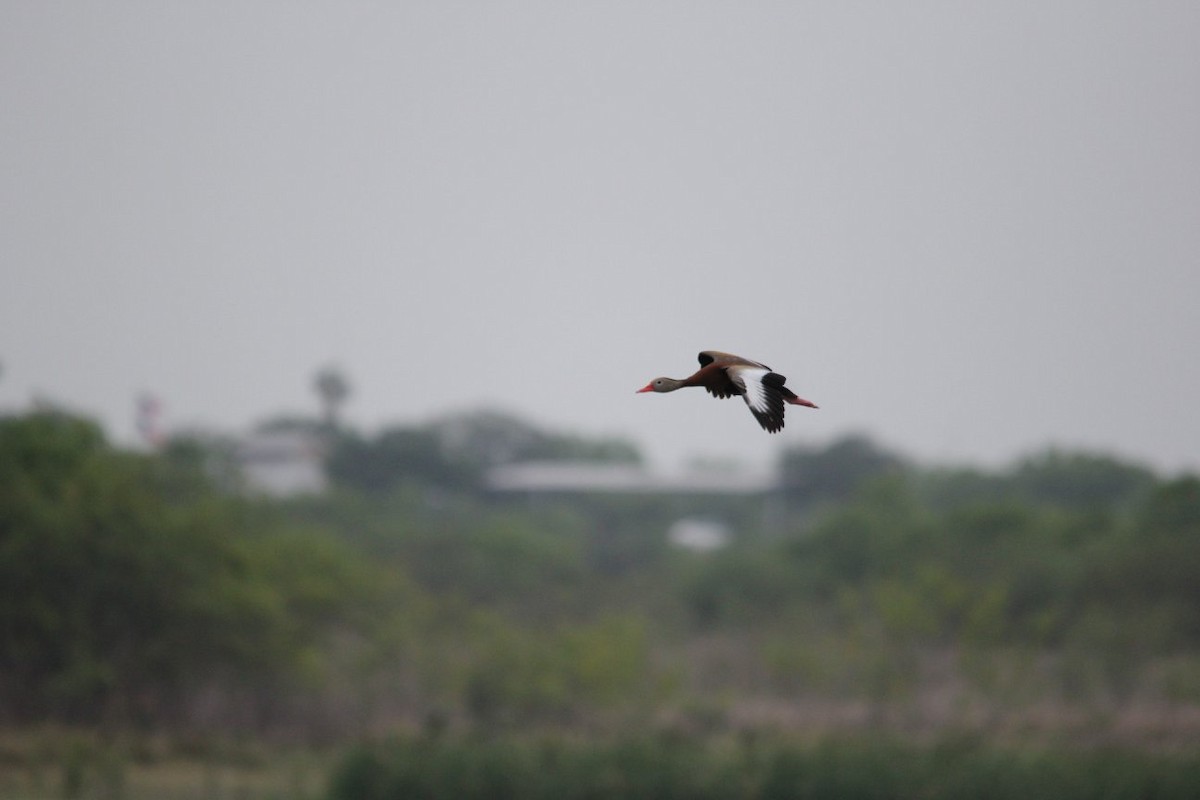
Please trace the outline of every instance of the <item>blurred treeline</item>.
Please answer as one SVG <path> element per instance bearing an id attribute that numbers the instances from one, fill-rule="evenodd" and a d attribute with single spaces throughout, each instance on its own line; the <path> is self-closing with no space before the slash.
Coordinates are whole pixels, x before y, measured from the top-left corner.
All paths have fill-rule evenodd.
<path id="1" fill-rule="evenodd" d="M 921 467 L 861 436 L 782 453 L 778 488 L 761 496 L 614 494 L 498 495 L 485 486 L 486 469 L 513 461 L 567 459 L 638 463 L 634 444 L 545 432 L 513 418 L 479 414 L 365 436 L 321 421 L 291 421 L 326 437 L 329 492 L 285 501 L 240 492 L 220 444 L 181 437 L 152 454 L 115 448 L 93 422 L 57 412 L 0 419 L 0 720 L 11 725 L 54 722 L 122 730 L 217 731 L 329 741 L 400 728 L 418 731 L 544 729 L 611 732 L 656 726 L 699 732 L 767 726 L 817 731 L 868 726 L 915 732 L 967 728 L 1022 735 L 1032 730 L 1121 741 L 1182 742 L 1195 736 L 1200 697 L 1200 479 L 1169 477 L 1107 455 L 1048 450 L 1000 470 Z M 672 547 L 666 531 L 681 516 L 719 520 L 735 534 L 728 547 L 705 553 Z"/>

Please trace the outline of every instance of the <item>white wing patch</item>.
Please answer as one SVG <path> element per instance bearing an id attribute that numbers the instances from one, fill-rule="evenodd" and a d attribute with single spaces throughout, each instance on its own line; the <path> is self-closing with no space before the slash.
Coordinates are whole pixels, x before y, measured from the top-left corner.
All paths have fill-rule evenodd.
<path id="1" fill-rule="evenodd" d="M 737 366 L 727 369 L 730 378 L 745 391 L 743 398 L 752 411 L 760 413 L 767 413 L 770 408 L 767 391 L 762 382 L 762 378 L 769 373 L 769 369 Z"/>
<path id="2" fill-rule="evenodd" d="M 780 431 L 784 426 L 784 400 L 779 388 L 783 382 L 782 377 L 772 374 L 770 370 L 764 367 L 739 365 L 726 368 L 726 373 L 735 386 L 742 390 L 742 396 L 753 415 L 764 430 L 772 433 Z M 774 379 L 770 382 L 763 382 L 768 375 Z"/>

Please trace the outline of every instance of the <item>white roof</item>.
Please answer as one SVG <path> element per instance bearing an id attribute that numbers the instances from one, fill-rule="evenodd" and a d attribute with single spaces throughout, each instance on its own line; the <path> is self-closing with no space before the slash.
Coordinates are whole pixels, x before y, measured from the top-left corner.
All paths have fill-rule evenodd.
<path id="1" fill-rule="evenodd" d="M 769 475 L 730 470 L 696 470 L 674 475 L 653 474 L 640 466 L 587 462 L 551 461 L 532 461 L 501 465 L 490 470 L 486 477 L 487 486 L 494 491 L 528 492 L 587 492 L 752 494 L 766 491 L 773 487 L 774 481 Z"/>

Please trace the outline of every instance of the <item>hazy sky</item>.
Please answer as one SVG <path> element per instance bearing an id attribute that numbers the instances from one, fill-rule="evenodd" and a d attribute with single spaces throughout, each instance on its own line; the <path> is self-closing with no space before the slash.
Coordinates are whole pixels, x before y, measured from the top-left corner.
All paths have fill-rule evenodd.
<path id="1" fill-rule="evenodd" d="M 1198 2 L 801 3 L 665 2 L 353 2 L 41 3 L 0 0 L 0 409 L 24 409 L 36 395 L 100 417 L 117 440 L 133 440 L 132 399 L 146 389 L 163 397 L 166 426 L 242 430 L 277 412 L 316 412 L 311 376 L 323 364 L 339 364 L 355 386 L 346 418 L 367 431 L 476 407 L 511 412 L 552 429 L 629 436 L 664 466 L 691 454 L 764 463 L 787 444 L 818 443 L 859 430 L 921 459 L 1000 463 L 1049 444 L 1109 450 L 1168 469 L 1200 468 L 1200 10 Z M 690 374 L 699 349 L 731 350 L 771 365 L 821 410 L 791 409 L 782 435 L 764 434 L 740 401 L 713 401 L 697 389 L 666 396 L 633 394 L 653 376 Z"/>

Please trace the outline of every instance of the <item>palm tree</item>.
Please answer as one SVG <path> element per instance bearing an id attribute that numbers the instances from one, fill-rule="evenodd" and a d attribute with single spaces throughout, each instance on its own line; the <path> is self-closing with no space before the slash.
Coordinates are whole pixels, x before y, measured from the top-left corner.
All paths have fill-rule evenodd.
<path id="1" fill-rule="evenodd" d="M 325 425 L 330 429 L 336 429 L 338 425 L 338 412 L 340 407 L 350 394 L 350 386 L 341 371 L 335 367 L 325 367 L 318 371 L 314 380 L 314 387 L 322 403 Z"/>

